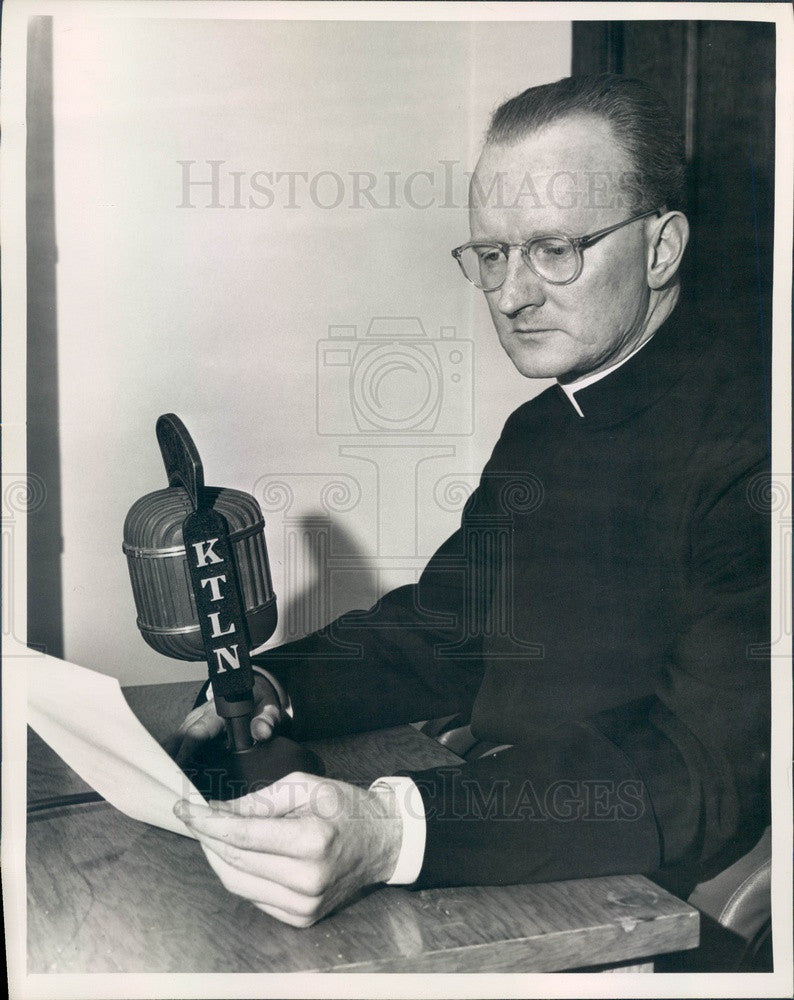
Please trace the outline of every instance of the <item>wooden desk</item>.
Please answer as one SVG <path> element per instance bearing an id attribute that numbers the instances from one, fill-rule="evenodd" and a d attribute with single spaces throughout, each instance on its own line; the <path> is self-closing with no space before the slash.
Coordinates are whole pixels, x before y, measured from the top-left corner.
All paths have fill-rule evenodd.
<path id="1" fill-rule="evenodd" d="M 28 972 L 387 972 L 539 972 L 647 961 L 657 954 L 695 947 L 698 942 L 698 912 L 641 876 L 603 878 L 529 886 L 461 888 L 412 892 L 398 887 L 381 887 L 311 928 L 300 930 L 283 925 L 222 888 L 195 841 L 131 820 L 105 802 L 46 809 L 29 815 L 27 846 L 28 878 Z M 459 760 L 435 742 L 408 727 L 310 744 L 323 758 L 329 775 L 362 783 L 398 769 L 427 767 Z M 195 683 L 134 687 L 124 692 L 134 710 L 157 740 L 170 734 L 193 702 Z M 85 784 L 32 733 L 29 751 L 29 802 L 87 790 Z"/>

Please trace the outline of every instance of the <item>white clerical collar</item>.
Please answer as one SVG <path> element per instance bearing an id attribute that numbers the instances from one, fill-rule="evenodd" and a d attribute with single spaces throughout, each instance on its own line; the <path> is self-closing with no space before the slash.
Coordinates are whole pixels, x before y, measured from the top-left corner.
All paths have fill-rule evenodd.
<path id="1" fill-rule="evenodd" d="M 619 368 L 642 349 L 653 337 L 650 337 L 626 357 L 617 363 L 601 371 L 584 376 L 576 381 L 565 384 L 558 382 L 559 386 L 565 393 L 580 417 L 585 417 L 581 409 L 575 398 L 575 393 L 584 388 L 591 385 L 607 376 Z"/>

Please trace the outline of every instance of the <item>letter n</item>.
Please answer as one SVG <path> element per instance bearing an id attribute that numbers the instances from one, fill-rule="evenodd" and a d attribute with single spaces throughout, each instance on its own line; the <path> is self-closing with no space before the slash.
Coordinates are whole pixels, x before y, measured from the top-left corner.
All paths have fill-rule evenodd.
<path id="1" fill-rule="evenodd" d="M 224 659 L 231 669 L 239 669 L 240 665 L 238 651 L 238 643 L 228 647 L 222 647 L 214 650 L 217 662 L 217 673 L 226 672 L 226 668 L 221 664 Z"/>

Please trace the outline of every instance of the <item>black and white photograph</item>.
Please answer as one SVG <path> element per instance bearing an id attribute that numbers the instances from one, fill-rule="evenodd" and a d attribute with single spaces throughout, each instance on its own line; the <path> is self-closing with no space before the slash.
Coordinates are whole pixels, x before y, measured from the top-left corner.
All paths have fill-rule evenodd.
<path id="1" fill-rule="evenodd" d="M 11 998 L 785 996 L 792 995 L 791 358 L 794 13 L 786 3 L 400 3 L 5 0 L 2 37 L 3 423 L 3 897 Z"/>

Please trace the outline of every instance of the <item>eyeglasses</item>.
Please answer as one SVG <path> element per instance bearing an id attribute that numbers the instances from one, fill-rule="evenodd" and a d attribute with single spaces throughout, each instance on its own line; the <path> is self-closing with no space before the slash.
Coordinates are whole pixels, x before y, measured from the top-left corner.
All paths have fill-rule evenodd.
<path id="1" fill-rule="evenodd" d="M 501 287 L 507 277 L 508 257 L 511 249 L 520 248 L 522 258 L 535 274 L 550 284 L 563 285 L 575 281 L 581 273 L 583 265 L 582 251 L 606 236 L 635 221 L 649 217 L 662 215 L 659 208 L 633 216 L 613 226 L 579 237 L 571 237 L 553 234 L 538 236 L 519 244 L 503 243 L 492 241 L 474 241 L 456 248 L 450 252 L 458 262 L 465 277 L 478 288 L 487 292 L 494 291 Z"/>

